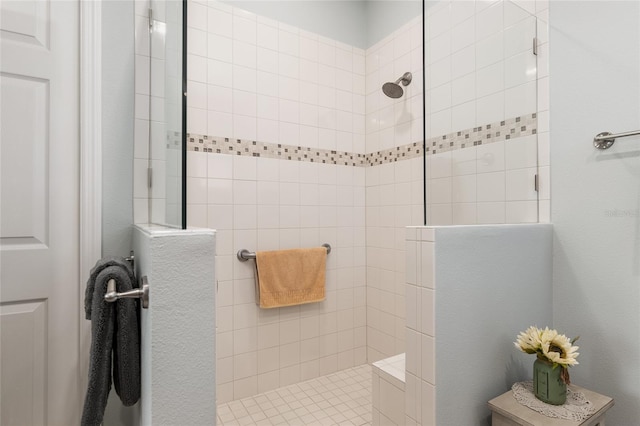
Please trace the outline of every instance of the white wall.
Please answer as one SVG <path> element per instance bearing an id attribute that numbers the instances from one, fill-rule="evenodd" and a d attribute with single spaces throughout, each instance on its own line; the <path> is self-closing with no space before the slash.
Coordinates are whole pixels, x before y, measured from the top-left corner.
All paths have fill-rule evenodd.
<path id="1" fill-rule="evenodd" d="M 569 335 L 580 335 L 580 364 L 571 370 L 572 382 L 615 398 L 615 405 L 607 415 L 607 423 L 625 425 L 636 424 L 640 418 L 640 364 L 637 359 L 640 349 L 640 211 L 640 137 L 618 139 L 613 147 L 605 151 L 596 151 L 592 144 L 593 136 L 602 131 L 620 132 L 640 129 L 640 3 L 624 1 L 552 1 L 550 5 L 551 41 L 552 45 L 550 65 L 551 93 L 552 220 L 555 228 L 554 257 L 554 327 Z"/>
<path id="2" fill-rule="evenodd" d="M 410 21 L 422 15 L 422 1 L 418 0 L 387 0 L 383 1 L 375 0 L 365 0 L 366 20 L 366 47 L 368 48 L 379 42 L 390 34 Z"/>
<path id="3" fill-rule="evenodd" d="M 127 256 L 131 246 L 131 226 L 133 219 L 133 159 L 134 64 L 134 7 L 130 1 L 110 1 L 102 4 L 102 149 L 103 166 L 102 211 L 102 245 L 103 255 L 114 255 Z"/>
<path id="4" fill-rule="evenodd" d="M 268 18 L 334 39 L 340 42 L 363 49 L 368 48 L 366 36 L 367 1 L 355 1 L 329 0 L 283 1 L 275 0 L 261 1 L 227 0 L 225 2 L 232 6 L 237 7 Z"/>
<path id="5" fill-rule="evenodd" d="M 102 256 L 128 256 L 132 246 L 133 196 L 134 94 L 134 7 L 131 1 L 111 1 L 102 3 L 102 168 L 103 172 L 102 201 Z M 138 404 L 132 408 L 124 407 L 116 394 L 112 392 L 105 412 L 104 425 L 136 424 L 139 411 Z"/>
<path id="6" fill-rule="evenodd" d="M 411 20 L 421 15 L 422 11 L 422 2 L 418 0 L 359 0 L 345 1 L 341 0 L 333 1 L 328 0 L 316 1 L 261 1 L 227 0 L 230 5 L 291 25 L 297 26 L 304 29 L 362 49 L 369 48 L 383 39 Z"/>
<path id="7" fill-rule="evenodd" d="M 514 382 L 530 379 L 535 357 L 519 352 L 512 343 L 520 332 L 532 325 L 550 326 L 552 322 L 551 250 L 552 244 L 552 226 L 543 224 L 517 225 L 431 227 L 407 228 L 407 305 L 406 404 L 407 424 L 438 425 L 486 425 L 490 416 L 487 401 L 507 391 Z"/>

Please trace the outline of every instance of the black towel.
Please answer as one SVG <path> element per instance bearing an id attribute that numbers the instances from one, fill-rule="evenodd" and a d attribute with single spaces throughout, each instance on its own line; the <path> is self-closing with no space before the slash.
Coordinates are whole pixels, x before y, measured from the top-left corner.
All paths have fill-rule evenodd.
<path id="1" fill-rule="evenodd" d="M 121 299 L 113 303 L 104 302 L 108 281 L 114 278 L 117 292 L 125 292 L 133 289 L 134 278 L 132 269 L 125 261 L 124 265 L 116 259 L 103 259 L 94 267 L 87 285 L 87 292 L 92 288 L 93 294 L 90 305 L 85 297 L 85 309 L 87 316 L 92 322 L 92 336 L 89 371 L 89 381 L 84 406 L 81 424 L 99 426 L 102 422 L 111 386 L 112 366 L 112 353 L 113 355 L 113 382 L 118 395 L 125 406 L 134 405 L 140 398 L 140 347 L 137 311 L 137 302 L 133 299 Z"/>
<path id="2" fill-rule="evenodd" d="M 136 287 L 134 273 L 130 262 L 122 257 L 114 257 L 105 257 L 97 261 L 97 262 L 90 272 L 90 276 L 87 282 L 87 286 L 85 292 L 85 297 L 84 306 L 86 319 L 91 320 L 91 316 L 94 293 L 94 288 L 97 276 L 104 268 L 111 266 L 119 266 L 125 269 L 133 286 Z"/>

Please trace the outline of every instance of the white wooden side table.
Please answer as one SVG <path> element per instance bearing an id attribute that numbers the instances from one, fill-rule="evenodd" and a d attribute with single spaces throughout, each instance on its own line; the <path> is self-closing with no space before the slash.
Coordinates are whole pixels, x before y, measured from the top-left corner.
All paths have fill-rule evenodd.
<path id="1" fill-rule="evenodd" d="M 614 399 L 574 385 L 570 385 L 570 389 L 576 392 L 582 392 L 585 396 L 593 405 L 595 409 L 594 414 L 581 422 L 552 418 L 548 417 L 529 408 L 521 404 L 515 399 L 511 390 L 489 401 L 488 405 L 492 413 L 492 426 L 605 426 L 605 415 L 608 409 L 614 405 Z"/>

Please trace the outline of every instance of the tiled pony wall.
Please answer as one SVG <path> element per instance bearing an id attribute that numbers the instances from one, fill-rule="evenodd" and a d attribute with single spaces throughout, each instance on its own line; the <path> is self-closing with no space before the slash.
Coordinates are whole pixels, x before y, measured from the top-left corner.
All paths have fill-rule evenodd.
<path id="1" fill-rule="evenodd" d="M 220 2 L 188 2 L 188 225 L 217 228 L 217 262 L 218 402 L 228 401 L 375 360 L 404 350 L 404 225 L 422 223 L 422 25 L 420 15 L 366 51 Z M 254 302 L 254 262 L 240 263 L 235 254 L 239 249 L 258 250 L 318 246 L 327 241 L 333 247 L 328 259 L 327 298 L 323 303 L 260 311 Z M 380 88 L 385 81 L 394 81 L 407 70 L 413 72 L 414 80 L 400 100 L 385 98 Z"/>
<path id="2" fill-rule="evenodd" d="M 549 220 L 548 89 L 548 52 L 546 20 L 548 1 L 450 1 L 427 2 L 425 41 L 426 45 L 427 153 L 427 212 L 429 225 L 444 225 L 543 222 Z M 537 56 L 532 50 L 537 36 Z M 534 189 L 537 175 L 539 190 Z"/>

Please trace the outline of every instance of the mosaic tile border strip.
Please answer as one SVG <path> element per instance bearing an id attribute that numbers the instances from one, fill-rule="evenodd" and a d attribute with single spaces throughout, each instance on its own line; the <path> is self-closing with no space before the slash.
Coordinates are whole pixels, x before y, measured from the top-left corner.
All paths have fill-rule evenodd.
<path id="1" fill-rule="evenodd" d="M 427 155 L 432 155 L 449 151 L 513 139 L 537 134 L 537 113 L 533 113 L 508 119 L 495 123 L 488 124 L 427 139 L 426 150 Z"/>
<path id="2" fill-rule="evenodd" d="M 192 134 L 187 134 L 187 150 L 191 151 L 279 159 L 361 167 L 373 166 L 415 158 L 422 155 L 423 147 L 421 141 L 367 154 L 322 149 L 223 137 Z M 430 138 L 426 142 L 426 155 L 434 155 L 440 153 L 503 141 L 521 137 L 537 134 L 537 112 L 526 115 Z"/>
<path id="3" fill-rule="evenodd" d="M 214 136 L 187 134 L 187 150 L 191 151 L 259 157 L 331 164 L 354 166 L 366 166 L 365 154 L 342 151 L 321 149 L 240 139 Z"/>

